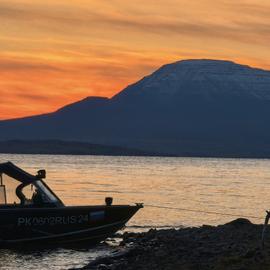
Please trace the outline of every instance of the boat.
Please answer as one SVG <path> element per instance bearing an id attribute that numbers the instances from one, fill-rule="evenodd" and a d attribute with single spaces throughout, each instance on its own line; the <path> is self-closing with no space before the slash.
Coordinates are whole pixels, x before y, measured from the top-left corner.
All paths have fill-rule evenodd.
<path id="1" fill-rule="evenodd" d="M 104 205 L 84 206 L 65 206 L 64 204 L 45 182 L 46 174 L 46 170 L 39 170 L 36 175 L 32 175 L 10 162 L 0 163 L 0 248 L 15 247 L 30 245 L 37 245 L 40 247 L 44 245 L 58 245 L 87 243 L 88 244 L 95 244 L 100 242 L 111 236 L 119 230 L 122 229 L 132 216 L 141 208 L 143 208 L 143 204 L 139 203 L 132 205 L 112 205 L 113 199 L 110 197 L 106 197 Z"/>

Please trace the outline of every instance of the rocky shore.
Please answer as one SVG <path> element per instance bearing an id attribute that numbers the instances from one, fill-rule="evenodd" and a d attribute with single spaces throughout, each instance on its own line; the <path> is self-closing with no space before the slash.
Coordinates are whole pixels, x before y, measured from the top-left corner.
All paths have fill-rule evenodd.
<path id="1" fill-rule="evenodd" d="M 151 269 L 160 270 L 173 270 L 177 269 L 190 270 L 206 270 L 210 269 L 221 270 L 225 269 L 244 270 L 255 270 L 270 269 L 270 227 L 266 232 L 264 250 L 261 246 L 261 235 L 263 226 L 252 224 L 248 219 L 238 219 L 223 225 L 215 226 L 210 226 L 204 225 L 200 227 L 191 228 L 160 230 L 151 230 L 145 233 L 124 233 L 122 242 L 113 255 L 109 257 L 100 258 L 83 268 L 85 270 L 100 270 L 104 269 L 121 270 L 147 270 Z"/>

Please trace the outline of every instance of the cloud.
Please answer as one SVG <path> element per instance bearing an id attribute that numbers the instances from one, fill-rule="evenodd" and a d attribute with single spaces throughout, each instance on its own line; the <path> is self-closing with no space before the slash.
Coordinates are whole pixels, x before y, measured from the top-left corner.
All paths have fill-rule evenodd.
<path id="1" fill-rule="evenodd" d="M 44 5 L 35 3 L 26 5 L 21 2 L 21 4 L 16 4 L 8 2 L 2 2 L 0 5 L 0 17 L 15 21 L 23 21 L 29 23 L 29 28 L 34 27 L 42 27 L 38 30 L 46 29 L 46 32 L 57 33 L 67 35 L 71 35 L 77 38 L 83 33 L 96 36 L 98 35 L 94 29 L 99 29 L 101 35 L 107 35 L 113 31 L 117 40 L 117 31 L 131 31 L 135 34 L 150 35 L 157 35 L 165 37 L 168 35 L 185 36 L 216 39 L 224 39 L 241 42 L 251 41 L 253 36 L 259 37 L 269 33 L 270 25 L 270 21 L 260 22 L 260 15 L 264 14 L 266 17 L 269 13 L 270 7 L 265 8 L 265 5 L 247 4 L 243 2 L 236 4 L 231 3 L 226 5 L 222 4 L 221 7 L 227 7 L 228 11 L 224 10 L 223 17 L 227 15 L 230 20 L 225 20 L 222 22 L 215 20 L 210 21 L 199 16 L 195 17 L 191 14 L 183 16 L 149 16 L 142 14 L 135 16 L 132 14 L 113 11 L 108 8 L 103 10 L 99 9 L 83 8 L 79 6 L 69 4 L 55 5 L 57 4 Z M 248 14 L 257 20 L 250 21 L 240 20 L 245 17 Z M 237 10 L 242 12 L 236 19 L 231 16 L 237 14 Z M 262 39 L 261 43 L 266 43 Z M 81 39 L 86 38 L 83 35 Z"/>
<path id="2" fill-rule="evenodd" d="M 265 18 L 268 22 L 270 20 L 269 16 L 270 10 L 270 4 L 268 1 L 263 3 L 259 1 L 246 2 L 246 1 L 234 1 L 231 3 L 226 3 L 226 6 L 230 9 L 236 10 L 238 11 L 242 11 L 238 19 L 240 19 L 243 17 L 249 17 L 249 19 L 254 19 L 265 20 Z"/>
<path id="3" fill-rule="evenodd" d="M 7 115 L 22 115 L 52 111 L 65 104 L 89 95 L 112 96 L 129 84 L 150 73 L 163 64 L 186 58 L 207 58 L 235 60 L 241 63 L 265 67 L 270 65 L 269 45 L 270 39 L 270 3 L 266 0 L 202 0 L 198 1 L 182 0 L 140 0 L 136 1 L 116 0 L 46 0 L 0 0 L 0 40 L 1 44 L 0 59 L 0 94 L 6 96 L 9 104 L 1 103 L 0 116 Z"/>
<path id="4" fill-rule="evenodd" d="M 15 71 L 13 72 L 20 71 L 30 71 L 28 70 L 37 71 L 47 71 L 58 72 L 62 71 L 60 68 L 41 63 L 30 62 L 32 61 L 28 59 L 23 60 L 9 59 L 1 59 L 1 55 L 0 57 L 0 72 L 10 72 Z"/>
<path id="5" fill-rule="evenodd" d="M 25 100 L 27 100 L 31 102 L 34 101 L 34 102 L 37 101 L 48 101 L 46 102 L 50 101 L 51 97 L 47 96 L 42 96 L 39 94 L 30 94 L 24 93 L 26 94 L 20 93 L 16 96 Z"/>

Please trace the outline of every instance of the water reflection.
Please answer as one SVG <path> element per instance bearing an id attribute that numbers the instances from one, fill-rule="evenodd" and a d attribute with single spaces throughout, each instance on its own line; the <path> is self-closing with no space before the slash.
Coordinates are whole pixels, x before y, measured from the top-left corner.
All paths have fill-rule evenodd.
<path id="1" fill-rule="evenodd" d="M 201 214 L 201 211 L 209 211 L 227 213 L 242 216 L 262 216 L 261 220 L 251 219 L 254 223 L 262 222 L 264 217 L 264 210 L 270 208 L 270 160 L 242 159 L 219 159 L 185 158 L 133 157 L 76 156 L 0 155 L 0 163 L 8 160 L 33 173 L 42 168 L 47 169 L 47 182 L 52 188 L 67 205 L 103 204 L 105 196 L 113 196 L 115 204 L 127 204 L 137 202 L 164 206 L 197 209 L 198 213 L 146 207 L 135 215 L 128 225 L 130 230 L 138 229 L 143 227 L 148 228 L 152 226 L 195 226 L 203 224 L 218 224 L 230 221 L 232 217 L 207 214 Z M 41 257 L 21 257 L 11 252 L 8 256 L 1 256 L 14 267 L 4 269 L 18 269 L 14 266 L 21 265 L 29 266 L 32 262 L 43 266 L 50 265 L 52 260 L 64 267 L 74 262 L 80 264 L 81 258 L 96 256 L 96 250 L 86 252 L 82 251 L 74 252 L 67 250 L 58 250 L 56 253 L 49 252 Z M 41 269 L 34 266 L 32 269 Z"/>
<path id="2" fill-rule="evenodd" d="M 86 265 L 88 261 L 90 261 L 99 256 L 103 256 L 108 255 L 112 252 L 112 248 L 104 244 L 98 246 L 93 248 L 79 248 L 65 249 L 61 248 L 55 249 L 43 249 L 35 250 L 31 249 L 19 250 L 0 250 L 0 269 L 11 270 L 19 269 L 32 270 L 58 270 L 67 269 L 74 268 L 72 269 L 80 268 Z"/>

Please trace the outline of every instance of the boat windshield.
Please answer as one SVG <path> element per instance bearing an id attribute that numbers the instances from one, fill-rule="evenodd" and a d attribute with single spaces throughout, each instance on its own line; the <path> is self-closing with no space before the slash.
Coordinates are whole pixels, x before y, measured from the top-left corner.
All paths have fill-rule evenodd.
<path id="1" fill-rule="evenodd" d="M 29 184 L 24 184 L 9 176 L 3 173 L 0 176 L 0 205 L 15 205 L 19 204 L 22 205 L 29 205 L 44 206 L 49 204 L 52 205 L 52 204 L 57 205 L 62 204 L 60 200 L 57 197 L 42 180 L 37 180 Z"/>
<path id="2" fill-rule="evenodd" d="M 40 180 L 38 180 L 33 183 L 36 188 L 36 192 L 41 192 L 42 195 L 43 193 L 44 199 L 45 201 L 49 203 L 58 203 L 59 201 L 59 200 L 51 191 L 45 184 L 45 183 Z"/>

